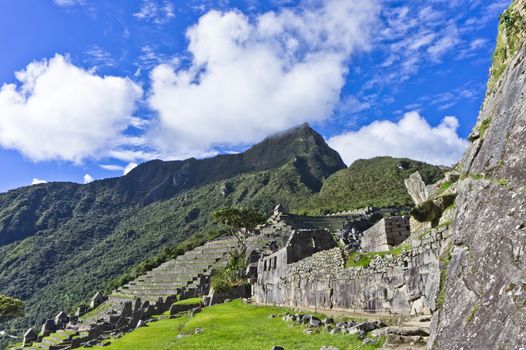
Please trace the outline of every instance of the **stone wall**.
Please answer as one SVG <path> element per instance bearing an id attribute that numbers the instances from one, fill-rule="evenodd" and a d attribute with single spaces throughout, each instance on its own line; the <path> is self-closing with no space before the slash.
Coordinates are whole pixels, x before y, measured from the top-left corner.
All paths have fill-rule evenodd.
<path id="1" fill-rule="evenodd" d="M 317 252 L 333 248 L 337 245 L 329 233 L 323 230 L 294 230 L 287 242 L 285 247 L 272 254 L 264 256 L 258 261 L 258 280 L 277 280 L 284 274 L 288 265 L 310 256 Z"/>
<path id="2" fill-rule="evenodd" d="M 425 237 L 413 241 L 413 248 L 409 251 L 397 256 L 388 255 L 375 257 L 367 268 L 344 268 L 345 254 L 340 248 L 335 248 L 318 253 L 292 264 L 278 267 L 269 274 L 259 274 L 257 283 L 253 287 L 255 303 L 313 309 L 328 309 L 358 312 L 392 314 L 428 314 L 436 309 L 435 303 L 440 281 L 439 256 L 445 251 L 449 238 L 449 228 L 444 227 L 432 231 Z M 280 255 L 278 253 L 276 257 L 279 262 Z"/>
<path id="3" fill-rule="evenodd" d="M 393 247 L 398 245 L 404 241 L 409 237 L 411 232 L 410 227 L 410 220 L 409 216 L 395 216 L 384 218 L 372 227 L 364 232 L 361 242 L 361 250 L 365 252 L 380 252 L 387 251 Z"/>

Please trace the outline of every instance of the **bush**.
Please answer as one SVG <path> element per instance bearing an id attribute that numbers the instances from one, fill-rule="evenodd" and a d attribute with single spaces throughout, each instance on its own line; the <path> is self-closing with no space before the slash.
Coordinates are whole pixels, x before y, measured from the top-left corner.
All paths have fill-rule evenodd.
<path id="1" fill-rule="evenodd" d="M 18 299 L 3 295 L 0 295 L 0 322 L 4 321 L 24 315 L 24 305 L 22 301 Z"/>
<path id="2" fill-rule="evenodd" d="M 247 259 L 245 254 L 239 250 L 234 250 L 230 255 L 229 260 L 224 268 L 218 268 L 213 270 L 211 277 L 211 285 L 214 290 L 220 292 L 246 284 L 245 270 L 247 265 L 246 263 Z"/>

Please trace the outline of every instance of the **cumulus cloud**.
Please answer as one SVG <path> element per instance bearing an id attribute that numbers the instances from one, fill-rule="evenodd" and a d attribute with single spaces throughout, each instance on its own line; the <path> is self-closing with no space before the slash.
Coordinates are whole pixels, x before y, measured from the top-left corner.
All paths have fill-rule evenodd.
<path id="1" fill-rule="evenodd" d="M 328 140 L 329 145 L 340 153 L 345 162 L 349 164 L 359 159 L 381 156 L 405 157 L 440 165 L 451 165 L 459 161 L 468 143 L 457 134 L 458 124 L 457 118 L 450 116 L 445 117 L 439 125 L 435 127 L 431 126 L 418 112 L 408 112 L 398 122 L 386 121 L 376 121 L 356 131 L 349 132 L 333 137 Z"/>
<path id="2" fill-rule="evenodd" d="M 36 178 L 33 178 L 31 185 L 35 185 L 47 183 L 47 181 L 45 180 L 40 179 Z"/>
<path id="3" fill-rule="evenodd" d="M 127 143 L 122 133 L 128 126 L 134 110 L 136 100 L 142 96 L 142 89 L 127 78 L 108 76 L 101 77 L 74 65 L 65 56 L 57 55 L 50 60 L 36 61 L 30 64 L 25 69 L 15 73 L 19 84 L 4 84 L 0 89 L 0 147 L 15 149 L 34 161 L 51 160 L 63 160 L 79 163 L 87 157 L 103 157 L 111 149 L 118 148 L 121 143 Z"/>
<path id="4" fill-rule="evenodd" d="M 326 1 L 308 1 L 298 8 L 265 13 L 254 18 L 249 18 L 236 11 L 222 12 L 212 11 L 202 16 L 197 24 L 189 29 L 187 33 L 191 62 L 183 67 L 175 64 L 160 64 L 151 73 L 152 91 L 149 101 L 150 107 L 158 113 L 157 126 L 149 135 L 154 145 L 165 154 L 169 153 L 178 158 L 203 154 L 210 151 L 214 146 L 230 146 L 252 143 L 273 132 L 281 130 L 305 121 L 316 122 L 329 117 L 338 101 L 345 79 L 351 54 L 358 49 L 368 49 L 371 31 L 377 17 L 379 5 L 373 0 L 330 0 Z"/>
<path id="5" fill-rule="evenodd" d="M 91 175 L 87 174 L 85 174 L 83 178 L 84 184 L 87 184 L 94 181 L 94 179 Z"/>

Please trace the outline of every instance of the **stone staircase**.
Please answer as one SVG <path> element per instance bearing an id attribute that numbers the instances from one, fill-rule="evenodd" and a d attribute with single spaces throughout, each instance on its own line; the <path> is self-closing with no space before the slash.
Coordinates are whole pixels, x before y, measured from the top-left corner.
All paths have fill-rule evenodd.
<path id="1" fill-rule="evenodd" d="M 139 298 L 144 301 L 156 302 L 160 297 L 165 298 L 169 296 L 176 295 L 184 296 L 186 298 L 196 296 L 207 292 L 208 280 L 213 269 L 225 265 L 228 259 L 230 251 L 237 246 L 237 239 L 229 238 L 209 242 L 186 253 L 155 268 L 131 282 L 119 288 L 108 297 L 110 301 L 119 303 L 123 301 L 132 300 Z"/>

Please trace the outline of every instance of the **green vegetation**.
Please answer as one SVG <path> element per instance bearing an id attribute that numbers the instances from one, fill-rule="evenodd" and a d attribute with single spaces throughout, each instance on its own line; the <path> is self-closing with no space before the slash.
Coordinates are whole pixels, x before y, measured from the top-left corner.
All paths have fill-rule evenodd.
<path id="1" fill-rule="evenodd" d="M 288 349 L 318 350 L 323 346 L 332 346 L 342 349 L 374 349 L 380 347 L 383 342 L 373 345 L 363 345 L 356 335 L 342 334 L 331 335 L 323 330 L 311 335 L 304 334 L 304 326 L 291 324 L 284 321 L 279 317 L 269 318 L 270 314 L 279 314 L 288 310 L 274 307 L 261 307 L 243 304 L 239 299 L 229 303 L 216 305 L 206 308 L 192 318 L 185 316 L 180 318 L 161 320 L 148 325 L 113 341 L 106 349 L 112 350 L 129 349 L 156 350 L 160 349 L 217 350 L 243 349 L 252 350 L 271 349 L 275 344 Z M 203 332 L 195 335 L 195 328 L 201 328 Z M 186 335 L 178 338 L 180 334 Z"/>
<path id="2" fill-rule="evenodd" d="M 195 298 L 190 298 L 182 300 L 180 300 L 174 303 L 174 305 L 197 305 L 201 304 L 202 300 L 202 298 L 197 297 Z"/>
<path id="3" fill-rule="evenodd" d="M 452 182 L 450 181 L 445 181 L 439 188 L 438 195 L 442 194 L 448 190 L 452 185 Z"/>
<path id="4" fill-rule="evenodd" d="M 244 251 L 236 250 L 232 252 L 231 251 L 229 260 L 224 268 L 213 269 L 211 276 L 211 285 L 214 289 L 216 291 L 220 292 L 246 284 L 245 272 L 246 264 L 246 256 Z"/>
<path id="5" fill-rule="evenodd" d="M 406 206 L 413 206 L 414 204 L 407 192 L 403 181 L 418 170 L 427 184 L 434 183 L 443 178 L 444 173 L 441 168 L 424 163 L 407 159 L 400 159 L 388 157 L 378 157 L 368 160 L 357 160 L 348 168 L 339 171 L 326 180 L 319 194 L 314 195 L 303 210 L 298 212 L 313 215 L 363 208 L 368 206 L 379 207 Z"/>
<path id="6" fill-rule="evenodd" d="M 496 180 L 496 184 L 502 187 L 508 187 L 509 185 L 509 183 L 507 179 L 503 178 Z"/>
<path id="7" fill-rule="evenodd" d="M 0 295 L 0 321 L 3 321 L 18 317 L 24 316 L 24 304 L 21 300 L 4 295 Z"/>
<path id="8" fill-rule="evenodd" d="M 439 258 L 440 266 L 440 277 L 439 290 L 437 298 L 437 308 L 441 308 L 445 301 L 446 285 L 449 269 L 449 265 L 452 257 L 451 252 L 452 254 L 452 244 L 450 243 L 443 255 Z"/>
<path id="9" fill-rule="evenodd" d="M 521 190 L 522 193 L 526 193 L 526 187 L 523 187 Z"/>
<path id="10" fill-rule="evenodd" d="M 493 64 L 491 70 L 490 78 L 488 84 L 488 88 L 491 89 L 499 79 L 506 68 L 508 63 L 508 60 L 514 56 L 522 44 L 525 36 L 526 24 L 524 18 L 520 15 L 516 0 L 512 4 L 500 17 L 499 32 L 497 38 L 497 43 L 493 58 Z"/>
<path id="11" fill-rule="evenodd" d="M 134 278 L 143 272 L 209 239 L 223 234 L 211 218 L 213 212 L 222 207 L 249 207 L 269 215 L 278 202 L 291 209 L 299 208 L 321 185 L 326 177 L 345 166 L 338 154 L 327 146 L 322 137 L 305 125 L 276 137 L 271 137 L 242 154 L 218 156 L 210 159 L 167 162 L 153 161 L 141 165 L 125 176 L 81 185 L 69 183 L 51 183 L 26 187 L 0 194 L 0 272 L 0 293 L 18 295 L 26 302 L 26 316 L 12 321 L 12 326 L 21 330 L 32 324 L 32 320 L 51 317 L 59 311 L 68 309 L 91 296 L 97 291 L 107 291 Z"/>
<path id="12" fill-rule="evenodd" d="M 386 255 L 398 256 L 403 254 L 411 249 L 411 243 L 403 243 L 394 248 L 389 251 L 383 252 L 373 252 L 365 253 L 355 252 L 350 254 L 345 264 L 345 268 L 349 268 L 354 267 L 364 268 L 369 267 L 372 260 L 378 256 L 388 256 Z"/>
<path id="13" fill-rule="evenodd" d="M 491 124 L 492 119 L 491 118 L 487 118 L 482 121 L 478 131 L 479 133 L 479 137 L 482 138 L 484 137 L 486 131 L 489 127 Z"/>
<path id="14" fill-rule="evenodd" d="M 99 315 L 103 315 L 106 311 L 109 311 L 112 307 L 113 306 L 109 303 L 102 303 L 101 305 L 85 314 L 79 317 L 79 319 L 83 321 L 97 319 L 99 318 Z"/>
<path id="15" fill-rule="evenodd" d="M 339 155 L 326 145 L 322 137 L 307 127 L 303 126 L 278 136 L 269 138 L 244 153 L 236 155 L 223 155 L 210 159 L 167 162 L 153 161 L 141 165 L 125 176 L 81 185 L 69 183 L 51 183 L 26 187 L 0 194 L 0 272 L 0 293 L 21 296 L 26 304 L 26 316 L 11 321 L 10 327 L 27 328 L 33 320 L 53 317 L 59 310 L 71 310 L 73 306 L 89 298 L 97 291 L 108 292 L 166 261 L 227 232 L 218 228 L 211 216 L 219 208 L 252 208 L 267 216 L 279 202 L 292 211 L 301 211 L 326 181 L 331 182 L 308 211 L 316 212 L 363 207 L 367 205 L 393 205 L 410 202 L 402 180 L 419 169 L 425 180 L 432 183 L 443 175 L 440 169 L 423 163 L 389 158 L 358 161 L 333 179 L 331 174 L 346 167 Z"/>
<path id="16" fill-rule="evenodd" d="M 479 310 L 482 304 L 482 302 L 480 301 L 476 303 L 471 310 L 469 315 L 466 318 L 466 323 L 470 323 L 474 318 L 474 317 Z"/>
<path id="17" fill-rule="evenodd" d="M 217 222 L 227 227 L 233 236 L 237 238 L 240 252 L 244 257 L 246 250 L 246 242 L 249 232 L 253 231 L 258 225 L 263 224 L 266 220 L 266 216 L 265 216 L 253 209 L 247 208 L 223 208 L 214 212 L 213 217 Z"/>

